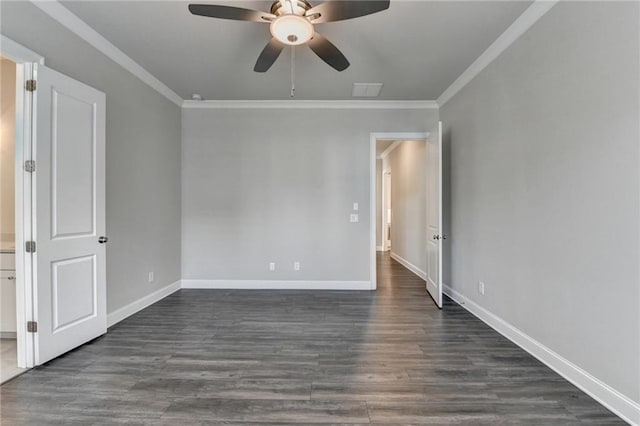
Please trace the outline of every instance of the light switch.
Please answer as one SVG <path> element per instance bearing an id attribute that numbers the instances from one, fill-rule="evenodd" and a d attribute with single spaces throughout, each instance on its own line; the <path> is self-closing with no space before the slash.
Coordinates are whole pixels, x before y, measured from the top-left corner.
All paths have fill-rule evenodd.
<path id="1" fill-rule="evenodd" d="M 271 271 L 275 271 L 276 267 L 276 264 L 274 262 L 270 262 L 269 265 L 269 270 Z"/>
<path id="2" fill-rule="evenodd" d="M 293 266 L 295 271 L 299 271 L 300 269 L 300 262 L 296 261 L 297 262 L 294 262 Z"/>
<path id="3" fill-rule="evenodd" d="M 359 222 L 359 215 L 357 214 L 351 214 L 350 217 L 350 221 L 351 223 L 355 223 Z"/>
<path id="4" fill-rule="evenodd" d="M 353 209 L 354 211 L 358 211 L 359 209 L 359 204 L 357 203 L 353 203 Z"/>

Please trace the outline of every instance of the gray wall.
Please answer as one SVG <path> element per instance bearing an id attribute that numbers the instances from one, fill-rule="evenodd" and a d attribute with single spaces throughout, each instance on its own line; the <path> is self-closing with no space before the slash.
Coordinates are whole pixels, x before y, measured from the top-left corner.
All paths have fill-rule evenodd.
<path id="1" fill-rule="evenodd" d="M 638 3 L 566 3 L 557 5 L 440 110 L 445 127 L 446 180 L 449 194 L 447 232 L 451 246 L 451 265 L 445 269 L 450 286 L 635 401 L 640 401 L 639 240 L 639 57 Z M 476 287 L 479 280 L 486 281 L 486 295 L 480 296 Z"/>
<path id="2" fill-rule="evenodd" d="M 391 252 L 415 266 L 422 272 L 426 272 L 426 152 L 426 143 L 422 141 L 404 141 L 389 154 L 388 158 L 392 176 L 391 181 L 391 200 L 392 212 L 391 239 L 392 243 Z"/>
<path id="3" fill-rule="evenodd" d="M 424 132 L 429 122 L 437 120 L 437 110 L 218 110 L 188 109 L 183 112 L 182 134 L 183 138 L 182 194 L 183 204 L 183 279 L 195 279 L 368 281 L 370 232 L 369 202 L 370 166 L 370 132 Z M 359 203 L 360 223 L 349 223 L 353 202 Z M 277 262 L 277 272 L 268 272 L 269 261 Z M 301 271 L 293 272 L 293 261 L 301 261 Z"/>
<path id="4" fill-rule="evenodd" d="M 180 141 L 181 109 L 54 21 L 30 3 L 22 2 L 2 2 L 1 17 L 2 33 L 17 42 L 45 56 L 47 66 L 106 93 L 106 226 L 110 239 L 107 249 L 107 295 L 108 313 L 115 310 L 180 279 Z M 148 283 L 148 271 L 155 271 L 155 283 Z"/>

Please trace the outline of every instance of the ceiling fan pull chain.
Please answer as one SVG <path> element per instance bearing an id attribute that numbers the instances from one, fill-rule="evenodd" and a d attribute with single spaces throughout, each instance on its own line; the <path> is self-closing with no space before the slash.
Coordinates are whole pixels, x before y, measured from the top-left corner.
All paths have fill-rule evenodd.
<path id="1" fill-rule="evenodd" d="M 291 88 L 290 97 L 294 99 L 295 93 L 295 46 L 291 46 Z"/>

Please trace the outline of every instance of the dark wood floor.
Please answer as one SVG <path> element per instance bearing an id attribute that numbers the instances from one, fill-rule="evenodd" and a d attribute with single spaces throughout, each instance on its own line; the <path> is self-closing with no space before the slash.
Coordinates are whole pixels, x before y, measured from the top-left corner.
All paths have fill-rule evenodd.
<path id="1" fill-rule="evenodd" d="M 379 290 L 375 292 L 237 291 L 182 290 L 115 326 L 103 337 L 1 386 L 2 425 L 96 424 L 219 425 L 290 424 L 510 424 L 550 425 L 587 423 L 601 425 L 623 423 L 596 402 L 449 300 L 442 311 L 437 309 L 424 290 L 424 282 L 387 256 L 379 257 Z"/>

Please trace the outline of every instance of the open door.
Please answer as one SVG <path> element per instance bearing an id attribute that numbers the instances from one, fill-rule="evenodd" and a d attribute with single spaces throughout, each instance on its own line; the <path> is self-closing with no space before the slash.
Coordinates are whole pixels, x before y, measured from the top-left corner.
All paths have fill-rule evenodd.
<path id="1" fill-rule="evenodd" d="M 442 232 L 442 207 L 443 203 L 442 198 L 442 122 L 439 122 L 437 132 L 432 132 L 427 141 L 427 169 L 426 173 L 427 179 L 427 272 L 426 289 L 432 297 L 439 308 L 442 308 L 442 245 L 446 237 Z"/>
<path id="2" fill-rule="evenodd" d="M 105 233 L 105 94 L 46 67 L 38 65 L 36 71 L 34 118 L 33 157 L 35 168 L 33 175 L 33 209 L 35 220 L 33 231 L 35 246 L 28 247 L 34 258 L 34 288 L 35 340 L 35 364 L 39 365 L 105 333 L 107 326 L 106 308 Z"/>

